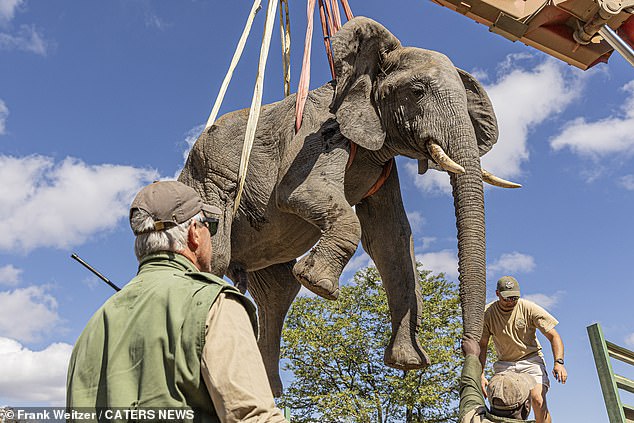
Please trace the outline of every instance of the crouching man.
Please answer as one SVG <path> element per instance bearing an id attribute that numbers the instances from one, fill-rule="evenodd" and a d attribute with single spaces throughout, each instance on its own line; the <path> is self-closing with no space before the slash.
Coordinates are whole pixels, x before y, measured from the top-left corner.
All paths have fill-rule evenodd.
<path id="1" fill-rule="evenodd" d="M 487 408 L 483 395 L 480 381 L 482 370 L 479 357 L 480 351 L 480 344 L 473 339 L 463 338 L 462 348 L 465 358 L 460 381 L 460 394 L 459 423 L 477 423 L 502 422 L 509 423 L 526 421 L 531 411 L 531 399 L 530 392 L 536 383 L 534 379 L 527 374 L 511 372 L 504 372 L 496 374 L 489 382 L 487 388 L 487 395 L 491 408 Z"/>

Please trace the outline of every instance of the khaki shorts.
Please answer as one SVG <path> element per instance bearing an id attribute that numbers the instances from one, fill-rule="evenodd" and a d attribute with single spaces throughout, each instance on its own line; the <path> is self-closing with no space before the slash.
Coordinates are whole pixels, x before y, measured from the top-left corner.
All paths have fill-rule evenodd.
<path id="1" fill-rule="evenodd" d="M 538 384 L 542 384 L 548 388 L 551 386 L 543 357 L 537 355 L 527 359 L 514 362 L 498 361 L 493 364 L 494 373 L 496 374 L 505 371 L 513 371 L 519 373 L 526 373 L 532 376 Z"/>

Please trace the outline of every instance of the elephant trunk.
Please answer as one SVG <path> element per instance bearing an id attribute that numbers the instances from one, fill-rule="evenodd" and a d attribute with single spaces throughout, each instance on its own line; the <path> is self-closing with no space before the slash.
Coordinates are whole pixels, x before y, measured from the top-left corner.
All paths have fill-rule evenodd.
<path id="1" fill-rule="evenodd" d="M 475 142 L 469 140 L 467 144 L 473 144 L 473 148 L 456 149 L 452 155 L 455 161 L 466 169 L 464 174 L 451 174 L 458 239 L 459 274 L 463 324 L 464 335 L 477 340 L 481 339 L 486 292 L 486 254 L 484 204 L 484 198 L 480 162 Z M 466 137 L 476 140 L 471 128 L 472 135 Z"/>

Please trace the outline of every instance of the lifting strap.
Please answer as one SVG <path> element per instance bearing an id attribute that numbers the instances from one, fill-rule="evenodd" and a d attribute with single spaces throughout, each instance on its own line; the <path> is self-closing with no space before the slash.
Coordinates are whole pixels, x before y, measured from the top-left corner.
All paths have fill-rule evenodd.
<path id="1" fill-rule="evenodd" d="M 336 78 L 334 67 L 334 62 L 331 47 L 331 36 L 334 31 L 334 25 L 330 11 L 326 11 L 324 5 L 324 0 L 319 0 L 319 6 L 321 23 L 322 25 L 323 39 L 330 68 L 331 74 L 333 79 L 337 79 Z M 326 0 L 326 6 L 329 10 L 328 4 L 328 0 Z"/>
<path id="2" fill-rule="evenodd" d="M 307 25 L 302 66 L 299 83 L 296 96 L 295 132 L 298 132 L 301 126 L 303 111 L 305 103 L 307 98 L 310 79 L 310 57 L 312 41 L 313 23 L 312 17 L 315 5 L 315 0 L 308 0 L 307 7 Z"/>
<path id="3" fill-rule="evenodd" d="M 203 132 L 213 125 L 215 121 L 234 71 L 241 57 L 244 47 L 252 26 L 255 17 L 261 8 L 261 0 L 255 0 L 252 7 L 251 11 L 248 16 L 246 24 L 231 62 L 229 69 L 224 79 L 217 97 Z"/>
<path id="4" fill-rule="evenodd" d="M 394 163 L 395 159 L 393 158 L 384 164 L 383 169 L 381 174 L 373 186 L 369 190 L 362 198 L 362 200 L 376 193 L 383 185 L 391 173 Z"/>
<path id="5" fill-rule="evenodd" d="M 307 26 L 305 43 L 301 74 L 296 97 L 295 132 L 299 131 L 301 127 L 303 112 L 308 94 L 310 79 L 310 56 L 313 30 L 312 17 L 314 10 L 316 0 L 308 0 L 307 9 Z M 319 0 L 320 17 L 324 39 L 324 43 L 333 79 L 336 78 L 332 53 L 331 42 L 331 38 L 341 27 L 341 19 L 337 0 Z M 341 0 L 347 19 L 350 20 L 353 16 L 347 0 Z"/>
<path id="6" fill-rule="evenodd" d="M 234 205 L 234 215 L 237 211 L 239 206 L 248 168 L 248 164 L 249 160 L 261 107 L 262 99 L 262 93 L 264 74 L 271 40 L 273 24 L 275 17 L 277 4 L 278 0 L 269 0 L 261 49 L 256 80 L 252 102 L 248 118 L 238 176 L 238 189 Z"/>
<path id="7" fill-rule="evenodd" d="M 290 22 L 288 0 L 280 0 L 280 30 L 283 65 L 284 96 L 286 97 L 290 95 L 290 51 L 291 41 Z"/>
<path id="8" fill-rule="evenodd" d="M 331 72 L 332 78 L 336 79 L 331 43 L 331 38 L 341 27 L 341 18 L 339 12 L 339 6 L 336 0 L 319 0 L 320 17 L 325 48 Z M 314 9 L 315 4 L 315 0 L 309 0 L 307 12 L 308 16 L 308 23 L 305 46 L 304 57 L 300 82 L 297 93 L 296 104 L 296 117 L 295 128 L 297 132 L 301 126 L 303 111 L 308 92 L 310 76 L 310 57 L 312 34 L 312 21 L 311 17 Z M 363 197 L 363 199 L 369 197 L 378 191 L 386 181 L 390 174 L 394 164 L 394 159 L 390 159 L 384 166 L 381 174 L 375 183 Z M 350 151 L 348 160 L 346 166 L 346 170 L 350 168 L 355 158 L 358 146 L 350 140 Z M 353 16 L 349 6 L 347 0 L 342 0 L 342 4 L 348 21 L 353 18 Z"/>
<path id="9" fill-rule="evenodd" d="M 346 13 L 346 18 L 348 21 L 353 19 L 354 17 L 351 10 L 347 0 L 341 0 L 344 9 L 345 15 Z"/>

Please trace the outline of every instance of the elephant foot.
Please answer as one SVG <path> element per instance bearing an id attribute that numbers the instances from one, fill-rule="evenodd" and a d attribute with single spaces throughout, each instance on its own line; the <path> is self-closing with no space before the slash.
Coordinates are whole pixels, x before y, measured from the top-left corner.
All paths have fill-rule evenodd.
<path id="1" fill-rule="evenodd" d="M 310 254 L 297 262 L 293 269 L 293 273 L 299 282 L 305 287 L 317 295 L 329 300 L 336 300 L 339 295 L 339 289 L 338 278 L 332 277 L 324 277 L 316 270 L 315 261 Z"/>
<path id="2" fill-rule="evenodd" d="M 429 366 L 431 362 L 426 352 L 411 345 L 407 347 L 403 346 L 398 347 L 390 344 L 386 349 L 384 355 L 384 362 L 387 366 L 401 370 L 408 370 L 421 369 Z"/>

